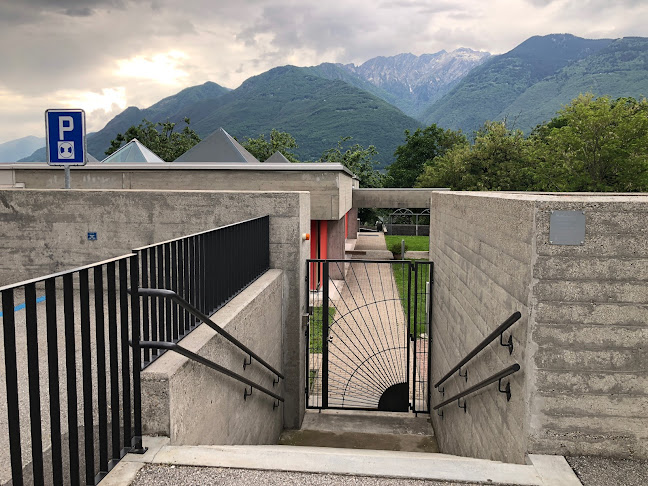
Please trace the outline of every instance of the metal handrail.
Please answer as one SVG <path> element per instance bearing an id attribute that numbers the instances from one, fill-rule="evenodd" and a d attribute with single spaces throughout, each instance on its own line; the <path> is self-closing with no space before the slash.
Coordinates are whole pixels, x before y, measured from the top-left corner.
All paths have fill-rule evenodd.
<path id="1" fill-rule="evenodd" d="M 259 356 L 238 340 L 215 323 L 207 316 L 172 290 L 165 289 L 139 288 L 138 295 L 145 296 L 167 298 L 178 304 L 195 317 L 236 346 L 280 378 L 284 380 L 284 375 L 277 370 Z"/>
<path id="2" fill-rule="evenodd" d="M 477 384 L 457 394 L 434 407 L 433 410 L 437 410 L 441 408 L 474 392 L 520 370 L 520 365 L 516 363 L 515 364 L 497 373 Z M 510 396 L 510 388 L 508 393 Z"/>
<path id="3" fill-rule="evenodd" d="M 521 313 L 517 310 L 499 326 L 468 354 L 433 386 L 437 388 L 448 379 L 457 371 L 459 370 L 469 361 L 494 340 L 499 335 L 501 336 L 504 331 L 505 331 L 521 318 Z M 512 350 L 512 341 L 510 341 L 508 345 L 510 350 Z"/>
<path id="4" fill-rule="evenodd" d="M 163 349 L 173 351 L 217 371 L 235 379 L 274 398 L 284 403 L 285 399 L 283 397 L 259 385 L 244 377 L 205 358 L 198 355 L 179 345 L 174 343 L 155 341 L 141 341 L 139 344 L 140 348 L 157 349 Z M 244 396 L 250 396 L 247 392 Z M 131 341 L 131 346 L 134 345 Z"/>

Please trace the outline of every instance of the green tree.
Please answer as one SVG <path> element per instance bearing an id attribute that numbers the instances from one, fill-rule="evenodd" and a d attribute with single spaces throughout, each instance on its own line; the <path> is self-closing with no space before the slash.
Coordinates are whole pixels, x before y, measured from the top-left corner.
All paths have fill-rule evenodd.
<path id="1" fill-rule="evenodd" d="M 324 152 L 321 158 L 321 162 L 329 162 L 342 164 L 358 177 L 361 187 L 370 188 L 377 188 L 383 186 L 384 176 L 374 168 L 377 163 L 375 158 L 378 153 L 373 144 L 365 148 L 358 144 L 354 144 L 345 149 L 344 144 L 352 139 L 352 137 L 343 137 L 338 141 L 337 146 L 329 149 Z"/>
<path id="2" fill-rule="evenodd" d="M 488 122 L 477 132 L 473 146 L 467 143 L 457 144 L 443 155 L 436 158 L 434 163 L 427 165 L 417 182 L 417 187 L 449 187 L 454 190 L 528 190 L 532 183 L 532 171 L 528 142 L 521 131 L 508 129 L 505 122 Z"/>
<path id="3" fill-rule="evenodd" d="M 533 144 L 533 155 L 537 163 L 534 188 L 543 191 L 614 191 L 627 192 L 648 190 L 648 103 L 645 98 L 639 101 L 632 98 L 621 98 L 613 101 L 608 97 L 596 98 L 591 94 L 580 96 L 558 112 L 558 116 L 549 122 L 536 128 L 530 138 Z"/>
<path id="4" fill-rule="evenodd" d="M 201 139 L 196 132 L 189 128 L 190 123 L 190 119 L 185 117 L 184 122 L 186 125 L 180 133 L 175 131 L 176 123 L 168 122 L 170 121 L 154 123 L 145 119 L 137 126 L 132 126 L 123 134 L 119 133 L 111 142 L 110 147 L 105 153 L 108 156 L 116 151 L 124 144 L 135 138 L 145 146 L 165 161 L 172 162 L 192 147 L 201 141 Z"/>
<path id="5" fill-rule="evenodd" d="M 378 153 L 375 147 L 371 145 L 366 148 L 357 143 L 345 148 L 345 142 L 352 140 L 352 137 L 343 137 L 338 141 L 337 146 L 329 149 L 324 152 L 320 160 L 322 162 L 340 163 L 347 168 L 359 179 L 360 187 L 369 188 L 376 188 L 383 187 L 385 176 L 375 169 L 377 162 L 375 159 Z M 372 224 L 376 221 L 380 212 L 370 208 L 360 208 L 358 211 L 358 216 L 362 222 Z"/>
<path id="6" fill-rule="evenodd" d="M 269 141 L 265 139 L 265 133 L 256 138 L 249 138 L 241 145 L 247 150 L 256 158 L 260 161 L 264 162 L 277 151 L 281 152 L 290 162 L 298 162 L 297 158 L 290 150 L 298 147 L 296 141 L 288 132 L 281 132 L 272 128 Z"/>
<path id="7" fill-rule="evenodd" d="M 409 130 L 405 130 L 406 143 L 397 148 L 394 154 L 396 158 L 395 162 L 386 169 L 389 177 L 389 186 L 394 187 L 413 187 L 417 179 L 423 171 L 425 166 L 433 163 L 436 158 L 443 155 L 454 146 L 466 144 L 466 137 L 460 132 L 440 128 L 435 123 L 424 129 L 417 129 L 413 134 Z"/>

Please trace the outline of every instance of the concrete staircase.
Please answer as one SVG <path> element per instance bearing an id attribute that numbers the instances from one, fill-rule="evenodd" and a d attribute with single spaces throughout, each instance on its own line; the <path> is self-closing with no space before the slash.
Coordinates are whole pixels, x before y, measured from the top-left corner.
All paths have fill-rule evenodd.
<path id="1" fill-rule="evenodd" d="M 412 414 L 338 411 L 307 412 L 300 431 L 284 431 L 278 445 L 198 446 L 171 446 L 167 438 L 146 437 L 144 443 L 150 450 L 143 456 L 129 455 L 101 482 L 102 486 L 137 484 L 133 479 L 139 470 L 147 463 L 155 467 L 203 467 L 204 483 L 208 484 L 214 481 L 212 468 L 225 468 L 289 472 L 294 474 L 311 473 L 380 478 L 397 478 L 403 480 L 423 480 L 444 481 L 448 484 L 495 484 L 537 486 L 577 486 L 581 484 L 562 456 L 529 456 L 529 464 L 508 464 L 496 461 L 463 457 L 439 453 L 433 430 L 425 416 L 416 417 Z M 192 469 L 187 471 L 193 484 L 201 473 Z"/>

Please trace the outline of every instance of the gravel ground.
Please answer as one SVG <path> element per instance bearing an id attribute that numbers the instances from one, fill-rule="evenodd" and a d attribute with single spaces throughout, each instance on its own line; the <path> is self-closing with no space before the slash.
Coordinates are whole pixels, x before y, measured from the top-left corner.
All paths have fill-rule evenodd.
<path id="1" fill-rule="evenodd" d="M 281 486 L 302 485 L 317 486 L 321 485 L 332 486 L 349 486 L 353 485 L 374 486 L 479 486 L 475 483 L 464 483 L 446 482 L 406 479 L 394 479 L 374 477 L 303 473 L 219 468 L 180 467 L 157 465 L 148 465 L 141 469 L 132 485 L 137 486 L 186 486 L 219 485 L 225 486 L 234 485 L 248 485 Z"/>
<path id="2" fill-rule="evenodd" d="M 587 456 L 576 456 L 574 457 L 565 457 L 568 463 L 576 473 L 584 486 L 644 486 L 648 485 L 648 462 L 625 459 L 615 459 Z"/>

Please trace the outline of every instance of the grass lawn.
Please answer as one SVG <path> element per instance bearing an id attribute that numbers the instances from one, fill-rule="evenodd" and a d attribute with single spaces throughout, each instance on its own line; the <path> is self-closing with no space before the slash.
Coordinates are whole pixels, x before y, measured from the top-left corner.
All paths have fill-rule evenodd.
<path id="1" fill-rule="evenodd" d="M 315 307 L 313 310 L 313 314 L 310 323 L 310 334 L 309 353 L 322 353 L 322 337 L 323 307 Z M 328 316 L 329 326 L 333 323 L 336 310 L 334 307 L 328 307 Z"/>
<path id="2" fill-rule="evenodd" d="M 417 336 L 425 332 L 426 328 L 425 321 L 426 314 L 425 303 L 425 282 L 429 281 L 429 265 L 420 265 L 418 279 L 419 279 L 418 298 L 418 316 L 413 315 L 415 311 L 414 306 L 415 276 L 414 268 L 412 265 L 411 278 L 411 286 L 412 298 L 409 303 L 410 307 L 410 331 Z M 407 304 L 408 294 L 407 277 L 408 271 L 407 267 L 401 264 L 392 264 L 392 269 L 405 314 L 407 318 Z M 418 329 L 415 330 L 415 323 L 418 323 Z"/>
<path id="3" fill-rule="evenodd" d="M 401 240 L 405 240 L 409 252 L 410 251 L 429 251 L 429 236 L 409 236 L 389 235 L 385 235 L 386 244 L 388 249 L 395 243 L 400 244 Z"/>

